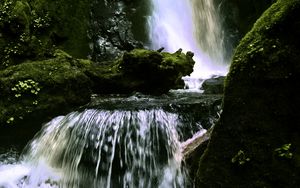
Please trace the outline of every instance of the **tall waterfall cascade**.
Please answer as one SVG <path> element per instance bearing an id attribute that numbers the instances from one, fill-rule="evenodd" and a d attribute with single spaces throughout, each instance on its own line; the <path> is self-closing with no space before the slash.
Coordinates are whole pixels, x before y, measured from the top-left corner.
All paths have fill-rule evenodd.
<path id="1" fill-rule="evenodd" d="M 152 49 L 158 49 L 162 47 L 169 52 L 176 52 L 180 47 L 184 51 L 191 51 L 195 54 L 194 58 L 195 62 L 193 73 L 189 76 L 183 78 L 190 89 L 197 89 L 201 86 L 201 82 L 206 79 L 216 75 L 227 75 L 228 67 L 224 61 L 225 51 L 223 43 L 223 34 L 217 10 L 212 0 L 152 0 L 152 14 L 148 20 L 150 45 Z"/>
<path id="2" fill-rule="evenodd" d="M 9 168 L 3 164 L 0 169 L 0 187 L 25 188 L 39 187 L 60 188 L 80 188 L 84 187 L 95 188 L 101 187 L 106 188 L 118 187 L 128 188 L 126 187 L 137 188 L 143 187 L 148 188 L 156 187 L 167 188 L 185 187 L 185 172 L 182 168 L 181 163 L 181 159 L 180 144 L 176 127 L 180 122 L 177 114 L 166 112 L 161 109 L 139 110 L 134 111 L 85 109 L 83 112 L 73 112 L 65 116 L 60 116 L 47 123 L 34 139 L 27 147 L 20 164 L 11 164 Z"/>

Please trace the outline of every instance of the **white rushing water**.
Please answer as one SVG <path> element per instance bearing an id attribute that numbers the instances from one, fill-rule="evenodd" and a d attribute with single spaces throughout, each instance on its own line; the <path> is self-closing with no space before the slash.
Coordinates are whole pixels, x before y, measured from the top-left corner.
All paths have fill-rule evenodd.
<path id="1" fill-rule="evenodd" d="M 164 47 L 167 52 L 174 52 L 181 48 L 185 51 L 191 51 L 195 54 L 194 59 L 196 63 L 195 64 L 193 73 L 188 77 L 183 78 L 187 83 L 189 88 L 199 89 L 202 81 L 215 75 L 226 75 L 228 71 L 228 66 L 224 60 L 224 54 L 225 50 L 223 46 L 223 36 L 221 26 L 215 6 L 212 0 L 152 0 L 152 14 L 149 18 L 148 22 L 149 28 L 149 36 L 152 49 L 158 49 Z"/>
<path id="2" fill-rule="evenodd" d="M 117 110 L 109 111 L 88 109 L 82 112 L 73 112 L 68 115 L 58 117 L 47 123 L 39 133 L 27 147 L 21 161 L 17 164 L 5 165 L 0 165 L 0 188 L 33 188 L 37 187 L 46 188 L 81 188 L 85 187 L 92 188 L 112 188 L 116 187 L 131 188 L 168 188 L 185 187 L 185 173 L 181 166 L 181 155 L 176 126 L 179 122 L 178 115 L 166 112 L 160 109 L 132 111 L 121 111 Z"/>

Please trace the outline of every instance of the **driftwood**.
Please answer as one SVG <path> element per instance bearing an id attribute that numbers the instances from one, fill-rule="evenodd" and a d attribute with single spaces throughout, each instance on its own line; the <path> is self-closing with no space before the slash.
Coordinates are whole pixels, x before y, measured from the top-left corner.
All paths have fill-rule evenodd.
<path id="1" fill-rule="evenodd" d="M 206 130 L 204 131 L 202 130 L 193 135 L 193 137 L 189 139 L 184 142 L 181 143 L 181 150 L 183 157 L 183 159 L 187 159 L 201 144 L 210 139 L 211 134 L 212 130 L 212 128 L 210 128 L 207 132 Z"/>

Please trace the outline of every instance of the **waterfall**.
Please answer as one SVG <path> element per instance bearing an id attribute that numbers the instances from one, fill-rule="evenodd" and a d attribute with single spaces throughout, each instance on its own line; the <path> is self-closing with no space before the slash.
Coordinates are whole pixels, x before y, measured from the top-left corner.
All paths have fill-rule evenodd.
<path id="1" fill-rule="evenodd" d="M 81 112 L 73 112 L 65 116 L 58 117 L 46 124 L 33 140 L 26 148 L 21 163 L 12 165 L 9 170 L 3 171 L 0 170 L 0 187 L 15 187 L 30 188 L 34 187 L 67 188 L 79 188 L 83 187 L 96 188 L 126 187 L 135 188 L 148 188 L 157 187 L 166 188 L 185 187 L 185 173 L 181 166 L 181 159 L 180 144 L 176 127 L 180 122 L 177 114 L 166 112 L 161 109 L 141 110 L 104 110 L 88 109 Z M 19 173 L 15 174 L 11 173 L 16 168 Z"/>
<path id="2" fill-rule="evenodd" d="M 217 11 L 212 0 L 152 0 L 152 15 L 148 18 L 149 33 L 149 37 L 152 49 L 157 49 L 164 47 L 166 51 L 174 52 L 181 48 L 185 51 L 191 51 L 195 54 L 194 59 L 196 63 L 195 64 L 193 73 L 188 77 L 183 78 L 186 82 L 189 88 L 193 88 L 197 89 L 201 85 L 201 81 L 216 75 L 224 75 L 228 72 L 226 62 L 224 62 L 224 56 L 225 50 L 223 46 L 223 35 Z"/>

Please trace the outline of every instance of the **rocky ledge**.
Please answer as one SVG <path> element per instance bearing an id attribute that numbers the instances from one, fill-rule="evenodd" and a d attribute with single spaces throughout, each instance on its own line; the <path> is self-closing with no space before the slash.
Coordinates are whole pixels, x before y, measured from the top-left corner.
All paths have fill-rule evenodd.
<path id="1" fill-rule="evenodd" d="M 0 72 L 0 129 L 6 129 L 15 130 L 13 125 L 24 126 L 30 124 L 27 130 L 31 132 L 33 128 L 39 129 L 41 124 L 58 115 L 70 112 L 76 108 L 89 102 L 91 94 L 123 93 L 128 94 L 134 92 L 142 92 L 148 94 L 161 94 L 167 92 L 172 88 L 183 87 L 182 76 L 190 74 L 193 69 L 194 62 L 192 58 L 193 54 L 189 51 L 186 55 L 180 51 L 173 53 L 174 54 L 141 49 L 136 49 L 127 52 L 120 58 L 114 61 L 108 62 L 96 63 L 89 60 L 77 59 L 60 50 L 56 50 L 53 57 L 46 60 L 34 61 L 29 60 L 17 65 L 10 66 Z M 8 133 L 1 130 L 1 134 Z M 26 130 L 21 133 L 26 135 Z"/>

